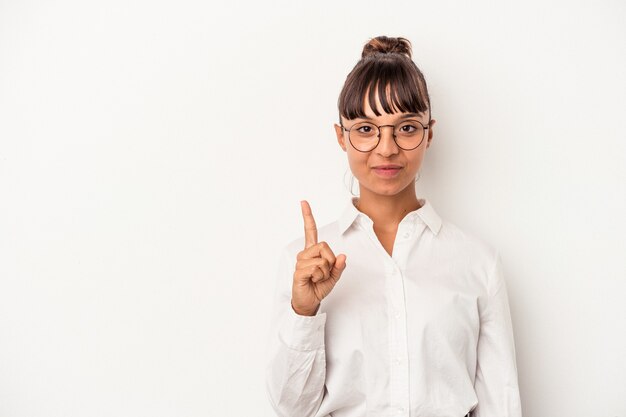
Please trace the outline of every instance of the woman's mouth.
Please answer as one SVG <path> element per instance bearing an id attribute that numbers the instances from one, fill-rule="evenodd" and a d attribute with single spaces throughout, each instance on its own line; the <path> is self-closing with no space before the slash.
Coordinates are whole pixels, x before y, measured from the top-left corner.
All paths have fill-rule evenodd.
<path id="1" fill-rule="evenodd" d="M 401 167 L 393 167 L 385 168 L 380 167 L 376 168 L 373 168 L 374 172 L 379 176 L 383 178 L 390 178 L 394 177 L 398 174 L 401 169 Z"/>

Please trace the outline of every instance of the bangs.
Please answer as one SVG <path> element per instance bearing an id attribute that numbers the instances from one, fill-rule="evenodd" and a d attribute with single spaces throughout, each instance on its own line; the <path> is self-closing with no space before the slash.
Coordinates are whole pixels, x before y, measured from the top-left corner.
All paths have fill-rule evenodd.
<path id="1" fill-rule="evenodd" d="M 339 114 L 347 119 L 363 118 L 367 117 L 364 110 L 366 98 L 375 116 L 379 116 L 383 113 L 377 107 L 375 99 L 377 92 L 383 111 L 387 113 L 410 112 L 420 114 L 430 108 L 428 93 L 421 73 L 412 61 L 403 59 L 380 59 L 376 60 L 364 59 L 349 75 L 339 98 Z"/>

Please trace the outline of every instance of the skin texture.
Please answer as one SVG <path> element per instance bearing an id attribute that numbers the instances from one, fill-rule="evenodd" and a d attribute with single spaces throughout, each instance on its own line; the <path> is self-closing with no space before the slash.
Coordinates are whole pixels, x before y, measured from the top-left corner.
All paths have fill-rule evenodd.
<path id="1" fill-rule="evenodd" d="M 358 209 L 373 220 L 375 233 L 385 250 L 391 257 L 398 225 L 407 213 L 420 207 L 415 191 L 414 182 L 428 148 L 432 140 L 435 120 L 431 119 L 424 139 L 418 148 L 408 151 L 399 148 L 393 139 L 393 130 L 389 127 L 382 128 L 380 142 L 374 150 L 364 153 L 353 148 L 348 139 L 348 132 L 343 131 L 338 123 L 334 125 L 338 143 L 347 156 L 351 171 L 359 182 L 360 194 Z M 301 209 L 304 223 L 305 247 L 297 255 L 296 268 L 293 275 L 292 296 L 291 304 L 294 311 L 300 315 L 312 316 L 316 314 L 322 301 L 332 290 L 337 283 L 346 267 L 347 254 L 335 255 L 327 242 L 317 240 L 317 229 L 310 205 L 306 200 L 301 200 Z M 382 114 L 377 117 L 365 99 L 365 115 L 378 125 L 396 124 L 404 113 L 384 113 L 376 93 L 376 105 Z M 384 178 L 373 172 L 373 167 L 384 164 L 396 164 L 401 166 L 400 172 L 394 178 Z M 342 124 L 349 129 L 362 119 L 348 120 L 342 117 Z M 428 122 L 429 112 L 427 111 L 417 117 L 425 126 Z"/>

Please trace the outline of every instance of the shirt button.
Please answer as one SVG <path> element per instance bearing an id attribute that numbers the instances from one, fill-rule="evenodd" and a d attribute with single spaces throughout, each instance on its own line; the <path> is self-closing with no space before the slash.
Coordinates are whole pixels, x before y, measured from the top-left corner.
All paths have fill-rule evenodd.
<path id="1" fill-rule="evenodd" d="M 404 238 L 409 238 L 410 234 L 408 232 L 403 234 Z"/>
<path id="2" fill-rule="evenodd" d="M 395 315 L 394 313 L 395 318 L 399 318 L 400 317 L 400 313 L 397 311 L 395 311 Z"/>
<path id="3" fill-rule="evenodd" d="M 399 357 L 396 358 L 396 363 L 399 364 L 401 363 L 401 358 Z M 402 409 L 401 411 L 403 411 Z"/>

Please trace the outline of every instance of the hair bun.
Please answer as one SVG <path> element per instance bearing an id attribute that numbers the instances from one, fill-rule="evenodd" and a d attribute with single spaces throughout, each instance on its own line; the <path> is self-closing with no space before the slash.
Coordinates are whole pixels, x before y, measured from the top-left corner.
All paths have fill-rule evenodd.
<path id="1" fill-rule="evenodd" d="M 378 36 L 371 39 L 363 48 L 361 57 L 362 59 L 368 56 L 378 53 L 382 54 L 391 53 L 405 54 L 410 58 L 412 58 L 411 42 L 407 39 L 402 37 L 396 37 Z"/>

